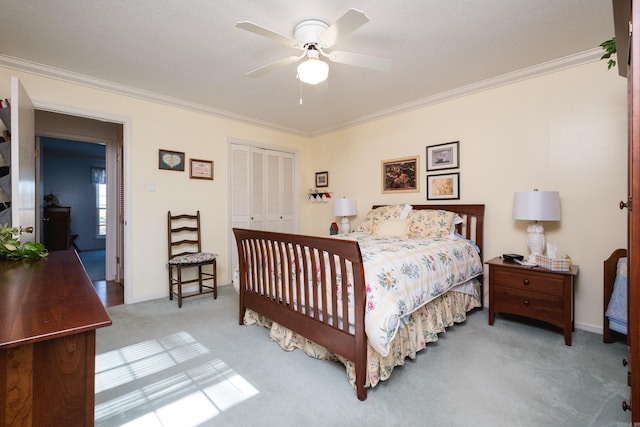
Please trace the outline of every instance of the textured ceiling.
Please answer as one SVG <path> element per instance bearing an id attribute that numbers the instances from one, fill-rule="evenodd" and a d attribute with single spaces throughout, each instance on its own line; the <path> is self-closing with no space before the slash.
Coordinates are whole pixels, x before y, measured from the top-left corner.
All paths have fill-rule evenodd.
<path id="1" fill-rule="evenodd" d="M 571 64 L 575 59 L 596 58 L 598 44 L 613 36 L 612 2 L 604 0 L 452 0 L 354 1 L 332 0 L 190 0 L 0 0 L 0 65 L 60 77 L 118 91 L 176 103 L 192 108 L 304 135 L 313 135 L 418 106 L 500 76 L 509 76 L 550 61 Z M 294 63 L 257 78 L 245 77 L 246 72 L 299 51 L 235 27 L 237 21 L 248 20 L 291 37 L 294 26 L 303 19 L 316 18 L 331 24 L 351 7 L 365 12 L 371 21 L 337 42 L 335 49 L 392 59 L 392 68 L 385 73 L 331 62 L 328 81 L 319 87 L 299 84 Z"/>

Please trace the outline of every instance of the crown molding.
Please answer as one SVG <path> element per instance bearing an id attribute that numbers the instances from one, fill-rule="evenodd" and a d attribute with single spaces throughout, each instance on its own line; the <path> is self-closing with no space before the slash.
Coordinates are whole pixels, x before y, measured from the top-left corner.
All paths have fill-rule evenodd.
<path id="1" fill-rule="evenodd" d="M 9 56 L 0 54 L 0 66 L 15 70 L 74 84 L 105 91 L 146 101 L 154 102 L 220 117 L 289 133 L 308 136 L 298 130 L 240 115 L 201 104 L 192 102 L 179 98 L 165 95 L 88 76 Z"/>
<path id="2" fill-rule="evenodd" d="M 341 130 L 373 121 L 397 115 L 444 102 L 514 83 L 600 60 L 602 49 L 596 48 L 519 70 L 443 92 L 424 98 L 383 110 L 339 125 L 335 127 L 323 129 L 315 132 L 313 136 L 318 136 L 330 132 Z"/>
<path id="3" fill-rule="evenodd" d="M 111 82 L 64 70 L 0 54 L 0 66 L 69 83 L 76 84 L 121 95 L 133 97 L 142 100 L 154 102 L 229 119 L 301 136 L 312 137 L 348 128 L 444 102 L 502 86 L 600 60 L 602 52 L 600 48 L 595 48 L 583 52 L 557 59 L 440 93 L 424 98 L 370 114 L 351 121 L 345 122 L 333 127 L 321 129 L 310 133 L 251 118 L 182 99 Z"/>

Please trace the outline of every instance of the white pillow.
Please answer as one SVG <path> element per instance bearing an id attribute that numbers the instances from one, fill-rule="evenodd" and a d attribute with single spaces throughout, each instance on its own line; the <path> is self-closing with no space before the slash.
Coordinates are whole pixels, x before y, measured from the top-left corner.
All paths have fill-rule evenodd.
<path id="1" fill-rule="evenodd" d="M 401 214 L 400 215 L 399 219 L 407 219 L 409 214 L 410 213 L 412 209 L 412 205 L 408 204 L 405 204 L 404 208 Z"/>
<path id="2" fill-rule="evenodd" d="M 408 238 L 409 232 L 409 221 L 406 219 L 391 219 L 385 220 L 379 222 L 375 230 L 375 235 L 387 237 Z"/>

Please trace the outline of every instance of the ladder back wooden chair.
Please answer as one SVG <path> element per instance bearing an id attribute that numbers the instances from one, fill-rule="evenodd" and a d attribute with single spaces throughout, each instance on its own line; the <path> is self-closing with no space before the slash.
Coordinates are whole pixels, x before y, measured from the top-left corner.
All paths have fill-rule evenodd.
<path id="1" fill-rule="evenodd" d="M 170 301 L 176 294 L 178 299 L 178 306 L 182 308 L 182 299 L 202 294 L 213 293 L 214 299 L 217 299 L 217 281 L 216 262 L 217 254 L 202 252 L 200 217 L 200 211 L 195 214 L 185 214 L 173 215 L 169 210 L 168 215 L 168 259 L 169 281 L 169 291 Z M 189 289 L 187 293 L 183 293 L 183 286 L 197 283 L 197 289 L 193 290 Z M 185 279 L 182 273 L 186 269 L 194 269 Z"/>

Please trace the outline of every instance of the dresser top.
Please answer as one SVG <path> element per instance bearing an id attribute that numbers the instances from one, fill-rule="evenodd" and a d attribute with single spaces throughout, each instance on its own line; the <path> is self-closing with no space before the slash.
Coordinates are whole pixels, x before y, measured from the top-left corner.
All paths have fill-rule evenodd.
<path id="1" fill-rule="evenodd" d="M 111 319 L 99 298 L 75 251 L 57 251 L 49 253 L 48 257 L 40 260 L 0 260 L 0 349 L 61 337 L 111 325 Z"/>

